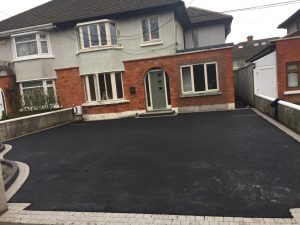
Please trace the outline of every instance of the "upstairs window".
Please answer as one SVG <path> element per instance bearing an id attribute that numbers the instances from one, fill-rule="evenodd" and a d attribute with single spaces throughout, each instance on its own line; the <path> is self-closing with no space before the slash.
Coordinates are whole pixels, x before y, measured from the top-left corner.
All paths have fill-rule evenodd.
<path id="1" fill-rule="evenodd" d="M 160 36 L 159 27 L 158 17 L 153 17 L 151 18 L 146 18 L 142 19 L 142 24 L 143 38 L 143 42 L 150 42 L 160 40 Z"/>
<path id="2" fill-rule="evenodd" d="M 23 35 L 14 36 L 13 39 L 14 40 L 15 56 L 16 59 L 28 58 L 38 56 L 45 56 L 50 55 L 50 47 L 49 34 L 47 33 L 43 33 L 37 32 L 39 33 L 34 33 Z"/>
<path id="3" fill-rule="evenodd" d="M 78 25 L 78 29 L 80 42 L 80 49 L 87 49 L 97 47 L 102 47 L 117 46 L 118 44 L 117 25 L 115 22 L 111 21 L 105 21 L 103 22 L 97 22 L 88 24 Z"/>
<path id="4" fill-rule="evenodd" d="M 300 63 L 291 63 L 287 65 L 287 88 L 290 90 L 298 89 L 300 88 L 299 81 L 300 67 Z"/>
<path id="5" fill-rule="evenodd" d="M 219 87 L 218 86 L 218 81 L 217 64 L 215 63 L 207 63 L 205 64 L 199 64 L 195 65 L 183 66 L 181 68 L 182 92 L 183 93 L 199 93 L 213 91 L 217 91 Z"/>

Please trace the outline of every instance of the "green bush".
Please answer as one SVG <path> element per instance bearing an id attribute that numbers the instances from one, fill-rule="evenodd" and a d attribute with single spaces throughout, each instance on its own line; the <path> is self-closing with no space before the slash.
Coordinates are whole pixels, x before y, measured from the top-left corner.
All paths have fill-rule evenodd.
<path id="1" fill-rule="evenodd" d="M 23 111 L 46 111 L 54 109 L 57 104 L 56 102 L 56 98 L 54 96 L 46 95 L 45 93 L 38 89 L 34 90 L 32 90 L 31 93 L 24 96 L 23 97 Z"/>

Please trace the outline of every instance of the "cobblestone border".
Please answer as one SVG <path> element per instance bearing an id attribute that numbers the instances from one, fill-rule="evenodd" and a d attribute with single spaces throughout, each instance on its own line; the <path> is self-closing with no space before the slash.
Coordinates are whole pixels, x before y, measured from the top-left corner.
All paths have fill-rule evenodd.
<path id="1" fill-rule="evenodd" d="M 6 191 L 6 195 L 7 201 L 8 201 L 12 198 L 25 182 L 27 179 L 29 175 L 30 171 L 30 169 L 28 165 L 24 163 L 15 161 L 16 164 L 18 165 L 19 171 L 18 175 L 16 179 L 10 187 Z M 4 159 L 5 154 L 12 150 L 12 146 L 10 145 L 5 145 L 5 150 L 0 153 L 0 159 Z"/>
<path id="2" fill-rule="evenodd" d="M 10 167 L 10 171 L 8 176 L 4 181 L 5 190 L 9 189 L 9 188 L 14 182 L 19 174 L 19 169 L 18 164 L 13 161 L 5 160 L 0 160 L 0 164 L 6 165 L 6 166 Z"/>
<path id="3" fill-rule="evenodd" d="M 0 142 L 0 153 L 5 149 L 5 145 L 4 144 Z"/>
<path id="4" fill-rule="evenodd" d="M 23 210 L 31 204 L 15 204 L 9 203 L 8 206 L 9 210 L 0 217 L 0 223 L 31 224 L 51 224 L 80 225 L 146 225 L 150 224 L 157 225 L 277 225 L 293 225 L 297 224 L 296 219 L 280 218 L 252 218 L 230 217 L 217 217 L 195 216 L 162 215 L 146 214 L 133 214 L 111 213 L 101 213 L 79 212 L 67 212 L 33 211 Z"/>

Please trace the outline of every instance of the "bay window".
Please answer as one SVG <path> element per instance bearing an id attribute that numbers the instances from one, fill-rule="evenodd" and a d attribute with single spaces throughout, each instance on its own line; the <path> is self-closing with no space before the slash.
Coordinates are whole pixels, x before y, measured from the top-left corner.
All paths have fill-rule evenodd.
<path id="1" fill-rule="evenodd" d="M 95 22 L 80 24 L 77 25 L 80 49 L 88 49 L 98 47 L 102 47 L 117 46 L 118 44 L 117 26 L 116 22 L 111 21 L 107 20 L 102 20 L 104 21 L 99 21 Z"/>
<path id="2" fill-rule="evenodd" d="M 300 67 L 300 63 L 289 63 L 287 66 L 287 88 L 290 90 L 298 89 L 300 88 L 299 81 Z"/>
<path id="3" fill-rule="evenodd" d="M 122 73 L 120 72 L 114 72 L 110 73 L 102 73 L 96 74 L 86 75 L 84 79 L 85 82 L 86 96 L 88 102 L 104 101 L 108 101 L 119 100 L 124 99 L 124 93 L 123 86 Z"/>
<path id="4" fill-rule="evenodd" d="M 49 34 L 47 33 L 41 32 L 38 32 L 34 33 L 26 34 L 22 35 L 18 35 L 13 37 L 14 45 L 15 59 L 20 59 L 33 57 L 40 56 L 49 56 L 51 52 L 50 45 Z"/>
<path id="5" fill-rule="evenodd" d="M 206 63 L 205 64 L 201 64 L 182 66 L 181 71 L 182 93 L 200 93 L 212 91 L 216 91 L 219 89 L 218 84 L 217 64 L 215 63 Z"/>

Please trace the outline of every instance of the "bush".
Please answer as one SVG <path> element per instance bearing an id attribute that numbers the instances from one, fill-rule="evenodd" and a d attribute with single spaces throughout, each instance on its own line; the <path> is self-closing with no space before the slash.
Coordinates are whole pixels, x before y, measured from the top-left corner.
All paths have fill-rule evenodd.
<path id="1" fill-rule="evenodd" d="M 45 93 L 38 89 L 34 90 L 32 90 L 30 94 L 25 96 L 23 96 L 23 111 L 44 111 L 53 110 L 57 104 L 56 102 L 56 98 L 54 96 L 46 95 Z"/>

